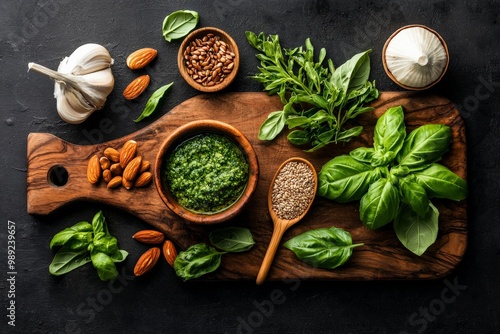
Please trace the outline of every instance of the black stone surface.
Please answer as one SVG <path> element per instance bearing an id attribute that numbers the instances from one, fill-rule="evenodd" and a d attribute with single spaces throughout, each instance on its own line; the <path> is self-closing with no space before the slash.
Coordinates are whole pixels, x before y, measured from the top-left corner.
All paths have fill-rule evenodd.
<path id="1" fill-rule="evenodd" d="M 500 329 L 500 223 L 500 156 L 498 152 L 500 124 L 500 2 L 496 0 L 432 1 L 285 1 L 267 0 L 165 1 L 27 0 L 0 2 L 0 114 L 0 181 L 0 333 L 15 333 L 498 333 Z M 216 26 L 229 32 L 238 43 L 242 57 L 240 72 L 230 91 L 261 91 L 260 85 L 248 78 L 257 68 L 256 52 L 246 43 L 244 31 L 279 33 L 284 46 L 295 47 L 309 36 L 316 47 L 326 47 L 329 55 L 338 65 L 356 52 L 372 48 L 372 75 L 381 90 L 401 90 L 385 75 L 380 56 L 384 42 L 392 32 L 404 25 L 418 23 L 436 29 L 447 42 L 452 58 L 446 77 L 431 91 L 448 98 L 456 104 L 466 123 L 470 193 L 468 199 L 469 242 L 465 257 L 455 272 L 442 279 L 427 281 L 367 282 L 270 282 L 258 287 L 253 282 L 182 283 L 164 262 L 143 278 L 133 278 L 131 274 L 135 261 L 146 248 L 131 239 L 131 234 L 149 225 L 113 207 L 89 203 L 72 204 L 48 216 L 31 216 L 26 213 L 26 139 L 29 132 L 48 132 L 74 143 L 96 143 L 118 138 L 146 126 L 176 105 L 198 93 L 183 82 L 176 66 L 176 53 L 180 42 L 168 43 L 162 38 L 161 27 L 165 15 L 177 9 L 191 9 L 200 12 L 199 26 Z M 112 69 L 117 83 L 104 109 L 80 125 L 67 125 L 57 116 L 52 82 L 39 74 L 27 71 L 27 63 L 33 61 L 54 68 L 78 46 L 90 42 L 100 43 L 108 48 L 116 62 Z M 54 233 L 80 220 L 88 220 L 101 208 L 104 212 L 110 229 L 130 256 L 119 269 L 123 276 L 112 285 L 99 280 L 94 269 L 89 264 L 63 277 L 50 276 L 47 268 L 54 254 L 47 246 Z M 151 74 L 151 89 L 174 80 L 175 85 L 159 111 L 151 119 L 137 124 L 132 121 L 141 111 L 149 93 L 132 102 L 125 102 L 120 94 L 132 79 L 143 73 Z M 140 47 L 153 47 L 159 51 L 158 59 L 144 70 L 133 72 L 125 67 L 126 55 Z M 15 222 L 15 275 L 9 275 L 7 242 L 9 221 Z M 15 327 L 8 324 L 10 314 L 15 314 Z M 14 311 L 8 309 L 12 300 L 16 303 Z M 112 124 L 103 128 L 103 120 Z"/>

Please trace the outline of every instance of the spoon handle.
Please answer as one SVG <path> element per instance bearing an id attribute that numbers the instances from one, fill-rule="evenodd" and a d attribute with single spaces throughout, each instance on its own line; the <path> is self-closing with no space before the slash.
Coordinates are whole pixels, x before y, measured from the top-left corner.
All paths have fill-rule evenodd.
<path id="1" fill-rule="evenodd" d="M 262 263 L 259 272 L 257 276 L 256 283 L 257 285 L 261 285 L 264 281 L 268 273 L 276 252 L 281 240 L 283 235 L 287 228 L 282 224 L 274 224 L 274 230 L 272 235 L 271 240 Z"/>

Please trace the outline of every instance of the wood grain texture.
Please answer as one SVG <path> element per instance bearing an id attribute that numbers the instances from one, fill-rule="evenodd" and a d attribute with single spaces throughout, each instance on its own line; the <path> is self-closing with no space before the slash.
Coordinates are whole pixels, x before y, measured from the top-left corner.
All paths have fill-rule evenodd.
<path id="1" fill-rule="evenodd" d="M 244 253 L 223 255 L 222 266 L 215 273 L 205 276 L 204 280 L 255 280 L 271 236 L 273 227 L 267 205 L 267 195 L 272 178 L 282 162 L 291 157 L 303 157 L 312 162 L 317 171 L 334 156 L 347 153 L 355 147 L 372 145 L 373 128 L 378 117 L 390 107 L 400 105 L 404 107 L 407 130 L 429 123 L 442 123 L 452 127 L 453 141 L 450 150 L 440 162 L 462 177 L 466 178 L 466 144 L 464 123 L 454 105 L 445 98 L 410 92 L 384 92 L 374 104 L 375 112 L 359 116 L 355 123 L 365 126 L 365 130 L 359 138 L 345 145 L 331 145 L 317 152 L 309 153 L 288 143 L 284 133 L 272 142 L 260 142 L 257 137 L 259 127 L 269 113 L 282 108 L 279 99 L 263 93 L 232 93 L 212 95 L 200 95 L 186 101 L 174 108 L 157 121 L 141 130 L 122 138 L 105 143 L 89 146 L 74 145 L 49 134 L 31 133 L 28 138 L 27 211 L 31 214 L 45 215 L 72 201 L 95 201 L 109 204 L 135 215 L 166 234 L 182 250 L 195 243 L 208 241 L 208 233 L 213 229 L 225 226 L 244 226 L 250 229 L 257 244 L 251 250 Z M 229 123 L 244 133 L 253 145 L 259 160 L 260 178 L 252 199 L 240 215 L 221 225 L 201 226 L 188 223 L 172 213 L 162 202 L 154 185 L 131 191 L 121 188 L 113 190 L 107 189 L 104 184 L 92 185 L 86 179 L 87 161 L 94 154 L 100 154 L 108 146 L 119 148 L 129 139 L 138 141 L 138 150 L 148 161 L 154 161 L 160 145 L 174 129 L 188 122 L 200 119 L 213 119 Z M 359 218 L 359 202 L 339 204 L 317 196 L 307 216 L 285 233 L 282 242 L 313 228 L 337 226 L 349 231 L 356 243 L 365 243 L 364 247 L 357 248 L 349 262 L 334 270 L 315 269 L 299 261 L 291 251 L 279 247 L 267 280 L 296 278 L 322 280 L 371 280 L 432 279 L 446 275 L 458 265 L 465 251 L 467 242 L 467 209 L 465 201 L 457 202 L 445 200 L 434 201 L 440 212 L 440 228 L 437 242 L 420 258 L 404 248 L 397 239 L 391 225 L 375 231 L 365 228 Z M 64 166 L 69 174 L 67 185 L 60 187 L 48 183 L 48 170 L 55 165 Z"/>

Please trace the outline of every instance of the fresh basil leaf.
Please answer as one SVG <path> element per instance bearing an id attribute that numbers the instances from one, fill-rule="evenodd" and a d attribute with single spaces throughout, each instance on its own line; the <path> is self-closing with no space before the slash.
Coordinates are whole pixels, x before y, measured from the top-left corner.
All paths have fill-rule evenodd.
<path id="1" fill-rule="evenodd" d="M 295 131 L 291 131 L 288 135 L 287 138 L 290 143 L 294 145 L 302 145 L 307 144 L 310 140 L 310 138 L 308 132 L 304 130 L 293 130 Z"/>
<path id="2" fill-rule="evenodd" d="M 379 169 L 375 169 L 369 165 L 346 155 L 342 155 L 336 157 L 325 164 L 318 174 L 318 195 L 343 203 L 361 199 L 368 189 L 370 185 L 381 177 L 381 173 Z"/>
<path id="3" fill-rule="evenodd" d="M 350 129 L 339 132 L 338 133 L 335 139 L 338 142 L 346 142 L 350 141 L 353 137 L 359 136 L 362 132 L 364 127 L 360 126 L 356 126 L 351 128 Z"/>
<path id="4" fill-rule="evenodd" d="M 124 261 L 127 257 L 129 253 L 127 251 L 123 250 L 118 250 L 118 251 L 111 255 L 109 255 L 110 257 L 115 263 Z"/>
<path id="5" fill-rule="evenodd" d="M 349 233 L 339 228 L 332 227 L 330 228 L 321 228 L 308 231 L 293 238 L 284 243 L 284 247 L 292 250 L 299 259 L 317 268 L 333 269 L 345 263 L 351 257 L 353 248 L 363 245 L 364 244 L 352 244 L 352 239 Z"/>
<path id="6" fill-rule="evenodd" d="M 359 147 L 359 148 L 352 150 L 349 154 L 351 157 L 360 162 L 367 163 L 365 164 L 370 164 L 372 158 L 374 154 L 374 150 L 373 148 Z"/>
<path id="7" fill-rule="evenodd" d="M 430 208 L 424 216 L 421 216 L 416 213 L 409 207 L 405 205 L 401 206 L 394 221 L 394 229 L 399 240 L 404 246 L 416 255 L 421 256 L 427 249 L 431 245 L 436 241 L 438 233 L 438 221 L 439 213 L 437 208 L 431 203 L 429 203 Z"/>
<path id="8" fill-rule="evenodd" d="M 83 221 L 74 225 L 59 232 L 51 239 L 49 247 L 53 250 L 53 247 L 62 246 L 76 233 L 81 232 L 92 232 L 92 225 L 85 221 Z"/>
<path id="9" fill-rule="evenodd" d="M 217 251 L 216 249 L 205 244 L 196 244 L 179 253 L 176 258 L 174 264 L 174 268 L 176 275 L 185 281 L 196 278 L 214 271 L 220 266 L 221 261 L 221 257 L 224 252 Z"/>
<path id="10" fill-rule="evenodd" d="M 198 23 L 199 18 L 199 14 L 197 12 L 190 10 L 180 10 L 172 13 L 165 17 L 162 27 L 162 32 L 165 39 L 169 42 L 173 40 L 178 39 L 184 37 L 191 31 L 195 28 Z"/>
<path id="11" fill-rule="evenodd" d="M 71 250 L 75 251 L 79 251 L 84 249 L 88 249 L 88 247 L 92 242 L 92 237 L 93 233 L 91 232 L 77 232 L 71 236 L 71 238 L 64 244 Z"/>
<path id="12" fill-rule="evenodd" d="M 375 150 L 370 162 L 373 167 L 386 166 L 391 164 L 394 160 L 396 155 L 395 152 L 390 151 L 383 153 L 380 151 Z"/>
<path id="13" fill-rule="evenodd" d="M 171 82 L 171 83 L 163 86 L 159 88 L 151 95 L 146 104 L 145 108 L 141 114 L 138 118 L 134 120 L 134 122 L 138 122 L 151 115 L 155 110 L 162 97 L 163 97 L 165 93 L 174 83 L 175 82 Z"/>
<path id="14" fill-rule="evenodd" d="M 406 177 L 399 180 L 398 186 L 400 190 L 401 200 L 402 202 L 407 204 L 415 213 L 424 218 L 429 208 L 430 202 L 426 193 L 425 189 L 421 186 L 414 180 L 415 178 Z"/>
<path id="15" fill-rule="evenodd" d="M 212 231 L 209 235 L 209 239 L 212 244 L 219 249 L 228 252 L 242 252 L 247 251 L 252 248 L 255 243 L 253 239 L 252 235 L 249 229 L 245 228 L 235 227 L 227 227 L 225 228 L 217 229 Z"/>
<path id="16" fill-rule="evenodd" d="M 92 226 L 94 234 L 95 235 L 100 232 L 104 233 L 109 234 L 105 220 L 105 218 L 101 210 L 94 215 L 92 222 Z"/>
<path id="17" fill-rule="evenodd" d="M 104 253 L 95 250 L 91 252 L 91 261 L 94 267 L 97 271 L 99 278 L 103 281 L 113 280 L 118 276 L 118 272 L 115 264 L 110 256 Z"/>
<path id="18" fill-rule="evenodd" d="M 367 193 L 361 198 L 360 207 L 360 218 L 365 226 L 371 229 L 377 229 L 391 222 L 396 215 L 400 204 L 399 194 L 397 188 L 393 185 L 389 179 L 382 178 L 370 185 Z"/>
<path id="19" fill-rule="evenodd" d="M 53 275 L 57 276 L 65 274 L 91 261 L 90 255 L 87 249 L 76 251 L 70 250 L 68 246 L 63 246 L 55 255 L 49 267 L 49 272 Z"/>
<path id="20" fill-rule="evenodd" d="M 437 163 L 435 163 L 423 170 L 412 173 L 416 178 L 417 183 L 424 188 L 429 198 L 444 198 L 457 201 L 465 199 L 468 192 L 467 182 L 444 166 Z"/>
<path id="21" fill-rule="evenodd" d="M 414 129 L 406 138 L 402 148 L 396 158 L 400 165 L 404 165 L 414 169 L 425 167 L 439 160 L 446 151 L 448 151 L 452 138 L 451 131 L 448 126 L 440 124 L 427 124 Z"/>
<path id="22" fill-rule="evenodd" d="M 348 94 L 350 91 L 362 88 L 368 79 L 370 72 L 370 61 L 369 54 L 372 50 L 368 50 L 361 53 L 356 54 L 349 60 L 337 68 L 331 77 L 331 81 L 336 87 L 341 88 Z"/>
<path id="23" fill-rule="evenodd" d="M 402 106 L 389 108 L 378 120 L 374 129 L 374 149 L 382 153 L 393 152 L 394 157 L 401 149 L 406 136 L 406 127 L 404 121 L 404 114 Z"/>
<path id="24" fill-rule="evenodd" d="M 298 116 L 294 115 L 287 118 L 286 123 L 287 124 L 289 129 L 293 129 L 293 128 L 306 125 L 312 122 L 312 121 L 309 117 L 305 116 Z"/>
<path id="25" fill-rule="evenodd" d="M 283 129 L 285 125 L 285 119 L 283 111 L 274 111 L 276 112 L 271 112 L 268 116 L 266 120 L 261 126 L 259 130 L 258 139 L 263 140 L 271 140 L 275 138 Z"/>
<path id="26" fill-rule="evenodd" d="M 114 254 L 119 250 L 118 247 L 118 242 L 116 238 L 110 235 L 103 232 L 98 232 L 98 233 L 94 235 L 93 243 L 94 249 L 95 251 L 104 253 L 110 256 Z"/>

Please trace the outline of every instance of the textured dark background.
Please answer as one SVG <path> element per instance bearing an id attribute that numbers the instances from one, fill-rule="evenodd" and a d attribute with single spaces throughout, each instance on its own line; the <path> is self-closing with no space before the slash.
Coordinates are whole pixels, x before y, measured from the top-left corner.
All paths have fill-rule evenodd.
<path id="1" fill-rule="evenodd" d="M 500 329 L 500 245 L 499 161 L 500 99 L 500 1 L 325 1 L 229 0 L 203 1 L 122 1 L 28 0 L 24 1 L 2 1 L 0 5 L 0 105 L 1 118 L 0 191 L 0 332 L 35 333 L 135 333 L 252 333 L 497 333 Z M 44 218 L 26 214 L 26 137 L 31 132 L 48 132 L 74 143 L 102 142 L 123 136 L 147 125 L 179 103 L 198 93 L 183 82 L 176 68 L 176 55 L 179 42 L 169 43 L 162 38 L 161 25 L 165 16 L 177 9 L 191 9 L 200 12 L 200 26 L 215 26 L 228 31 L 239 44 L 242 60 L 239 76 L 229 91 L 259 91 L 262 87 L 246 77 L 256 71 L 255 51 L 246 43 L 244 31 L 279 33 L 284 46 L 298 46 L 309 36 L 317 48 L 324 46 L 337 65 L 357 52 L 372 47 L 372 75 L 381 90 L 401 90 L 385 75 L 380 56 L 385 40 L 400 26 L 417 23 L 427 25 L 438 31 L 448 43 L 451 61 L 446 77 L 432 91 L 453 100 L 465 120 L 468 145 L 468 179 L 470 187 L 468 202 L 469 243 L 465 257 L 455 272 L 445 278 L 431 281 L 363 282 L 270 282 L 258 287 L 251 282 L 182 283 L 163 261 L 148 276 L 132 279 L 130 275 L 135 261 L 146 248 L 130 239 L 132 233 L 149 226 L 134 217 L 114 208 L 91 203 L 74 203 Z M 78 46 L 89 42 L 100 43 L 108 48 L 116 62 L 113 67 L 116 85 L 105 108 L 80 125 L 70 125 L 61 121 L 56 113 L 52 81 L 36 73 L 26 73 L 30 60 L 54 68 Z M 56 232 L 80 220 L 89 220 L 98 209 L 103 209 L 110 229 L 130 255 L 121 268 L 125 275 L 111 287 L 99 280 L 94 269 L 89 264 L 61 278 L 50 276 L 47 268 L 54 254 L 48 247 L 49 240 Z M 159 51 L 158 59 L 141 73 L 151 74 L 152 82 L 149 91 L 135 102 L 125 102 L 121 96 L 122 89 L 138 74 L 125 68 L 125 59 L 130 52 L 141 47 L 153 47 Z M 7 222 L 16 222 L 16 327 L 8 326 L 7 241 Z M 159 112 L 149 120 L 137 124 L 132 121 L 140 112 L 152 89 L 172 81 L 176 83 Z M 104 118 L 112 119 L 112 128 L 99 129 L 99 123 Z"/>

